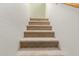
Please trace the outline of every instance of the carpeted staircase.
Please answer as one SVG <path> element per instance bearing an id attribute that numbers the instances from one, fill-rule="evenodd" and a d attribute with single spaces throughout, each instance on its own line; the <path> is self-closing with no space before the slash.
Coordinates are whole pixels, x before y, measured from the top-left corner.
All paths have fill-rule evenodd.
<path id="1" fill-rule="evenodd" d="M 50 26 L 50 23 L 48 19 L 44 18 L 31 18 L 29 24 L 28 26 L 27 24 L 27 29 L 24 33 L 24 37 L 20 42 L 20 47 L 18 53 L 17 51 L 17 55 L 22 56 L 59 56 L 63 55 L 61 50 L 59 46 L 59 42 L 55 37 L 55 33 L 52 28 L 52 26 Z"/>

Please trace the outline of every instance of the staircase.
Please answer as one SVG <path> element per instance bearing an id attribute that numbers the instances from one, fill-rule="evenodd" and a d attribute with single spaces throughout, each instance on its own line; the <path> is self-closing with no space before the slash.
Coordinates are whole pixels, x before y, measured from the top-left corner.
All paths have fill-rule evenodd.
<path id="1" fill-rule="evenodd" d="M 48 19 L 44 18 L 31 18 L 29 24 L 28 26 L 27 24 L 27 29 L 24 33 L 24 37 L 20 42 L 20 48 L 17 54 L 17 55 L 22 56 L 38 56 L 36 55 L 40 56 L 38 55 L 42 56 L 46 56 L 44 55 L 49 56 L 58 56 L 63 55 L 59 46 L 59 42 L 55 37 L 55 33 L 52 29 L 52 26 L 50 26 L 50 23 Z"/>

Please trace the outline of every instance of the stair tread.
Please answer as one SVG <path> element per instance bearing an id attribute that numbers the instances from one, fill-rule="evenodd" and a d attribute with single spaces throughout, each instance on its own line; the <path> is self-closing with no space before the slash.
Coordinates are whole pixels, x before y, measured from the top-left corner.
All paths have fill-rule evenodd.
<path id="1" fill-rule="evenodd" d="M 42 26 L 40 27 L 44 26 L 48 26 L 53 27 L 50 25 L 26 25 L 29 26 Z"/>
<path id="2" fill-rule="evenodd" d="M 50 25 L 50 22 L 46 21 L 31 21 L 30 20 L 29 25 Z"/>
<path id="3" fill-rule="evenodd" d="M 27 30 L 24 32 L 55 32 L 52 30 Z"/>
<path id="4" fill-rule="evenodd" d="M 49 20 L 30 20 L 30 22 L 39 22 L 37 21 L 42 22 L 49 22 Z"/>
<path id="5" fill-rule="evenodd" d="M 33 19 L 38 20 L 48 20 L 48 18 L 30 18 L 30 20 L 35 20 Z"/>
<path id="6" fill-rule="evenodd" d="M 37 39 L 36 37 L 34 38 L 28 37 L 30 38 L 24 38 L 20 40 L 23 41 L 59 41 L 55 38 L 46 38 L 48 37 L 44 38 L 42 37 L 40 38 L 38 37 Z"/>
<path id="7" fill-rule="evenodd" d="M 38 55 L 43 56 L 45 55 L 50 56 L 57 56 L 64 55 L 63 52 L 64 51 L 62 51 L 58 48 L 21 48 L 17 53 L 17 55 L 28 56 L 26 55 L 30 56 L 30 55 L 34 56 L 35 54 L 35 56 L 37 55 L 40 56 Z"/>

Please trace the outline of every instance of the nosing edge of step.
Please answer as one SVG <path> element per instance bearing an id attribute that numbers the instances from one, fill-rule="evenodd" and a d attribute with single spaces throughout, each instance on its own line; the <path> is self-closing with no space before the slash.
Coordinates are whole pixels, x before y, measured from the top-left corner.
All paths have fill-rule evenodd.
<path id="1" fill-rule="evenodd" d="M 31 38 L 31 37 L 30 38 L 24 38 L 19 41 L 60 41 L 55 38 L 49 38 L 49 37 L 48 38 L 45 37 L 45 38 L 43 37 L 43 38 L 38 37 L 38 38 L 35 37 L 35 38 Z M 45 39 L 45 40 L 42 40 L 42 39 Z M 46 40 L 47 38 L 48 40 Z M 31 39 L 33 39 L 31 40 Z M 38 40 L 39 39 L 39 40 Z M 41 39 L 41 40 L 40 39 Z"/>

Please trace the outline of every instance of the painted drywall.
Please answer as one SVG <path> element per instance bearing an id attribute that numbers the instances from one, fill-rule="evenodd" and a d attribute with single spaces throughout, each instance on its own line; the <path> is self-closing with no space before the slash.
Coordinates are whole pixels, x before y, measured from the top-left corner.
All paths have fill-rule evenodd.
<path id="1" fill-rule="evenodd" d="M 30 6 L 30 17 L 34 18 L 34 17 L 38 18 L 43 17 L 41 18 L 45 17 L 45 10 L 46 6 L 45 3 L 30 3 L 29 8 Z"/>
<path id="2" fill-rule="evenodd" d="M 20 41 L 23 37 L 23 33 L 25 29 L 25 26 L 27 22 L 25 21 L 28 19 L 27 15 L 27 11 L 26 4 L 16 3 L 18 4 L 12 3 L 4 3 L 6 4 L 3 3 L 1 4 L 0 5 L 0 55 L 8 55 L 6 56 L 11 55 L 16 55 L 17 51 L 19 47 L 19 43 Z"/>
<path id="3" fill-rule="evenodd" d="M 56 3 L 57 4 L 47 4 L 47 9 L 46 13 L 47 15 L 46 16 L 50 18 L 51 24 L 52 25 L 54 25 L 55 33 L 56 38 L 59 39 L 60 45 L 60 46 L 65 53 L 65 55 L 72 55 L 70 56 L 75 55 L 73 56 L 78 55 L 79 55 L 79 46 L 78 48 L 79 42 L 79 8 L 75 8 L 64 4 L 60 4 Z"/>

